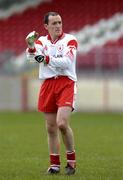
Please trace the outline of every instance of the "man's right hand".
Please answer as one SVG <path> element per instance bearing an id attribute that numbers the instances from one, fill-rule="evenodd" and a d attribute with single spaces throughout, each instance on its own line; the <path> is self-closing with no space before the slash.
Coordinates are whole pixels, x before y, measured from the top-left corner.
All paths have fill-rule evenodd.
<path id="1" fill-rule="evenodd" d="M 31 32 L 27 35 L 26 40 L 28 47 L 32 49 L 34 48 L 34 43 L 38 38 L 39 34 L 35 31 L 34 31 L 32 32 Z"/>

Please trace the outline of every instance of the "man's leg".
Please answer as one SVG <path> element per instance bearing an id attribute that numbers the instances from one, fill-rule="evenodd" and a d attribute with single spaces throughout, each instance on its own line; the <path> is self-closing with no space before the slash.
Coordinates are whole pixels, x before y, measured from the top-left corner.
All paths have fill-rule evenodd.
<path id="1" fill-rule="evenodd" d="M 56 113 L 45 113 L 46 125 L 46 126 L 48 137 L 49 152 L 50 156 L 50 168 L 48 169 L 48 173 L 51 174 L 59 172 L 60 168 L 60 157 L 59 153 L 60 149 L 59 131 L 58 127 L 56 123 Z"/>
<path id="2" fill-rule="evenodd" d="M 70 127 L 69 123 L 71 112 L 71 108 L 69 107 L 61 107 L 58 109 L 57 118 L 57 124 L 61 132 L 65 146 L 66 146 L 66 150 L 69 151 L 73 151 L 74 149 L 74 141 L 72 129 Z"/>
<path id="3" fill-rule="evenodd" d="M 57 116 L 57 124 L 59 129 L 60 129 L 62 136 L 64 144 L 65 144 L 66 150 L 67 159 L 68 165 L 69 166 L 73 168 L 75 168 L 71 170 L 73 171 L 67 172 L 67 174 L 72 173 L 70 174 L 74 174 L 75 170 L 76 163 L 75 158 L 75 154 L 74 141 L 73 132 L 71 128 L 70 127 L 69 123 L 71 112 L 72 109 L 69 107 L 61 107 L 58 109 Z"/>

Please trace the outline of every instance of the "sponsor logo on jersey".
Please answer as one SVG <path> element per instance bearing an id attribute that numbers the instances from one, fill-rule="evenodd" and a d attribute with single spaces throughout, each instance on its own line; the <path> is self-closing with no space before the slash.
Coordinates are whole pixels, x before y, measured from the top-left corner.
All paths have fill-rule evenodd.
<path id="1" fill-rule="evenodd" d="M 58 55 L 54 55 L 53 57 L 58 58 L 62 58 L 64 56 L 61 54 L 56 54 Z"/>

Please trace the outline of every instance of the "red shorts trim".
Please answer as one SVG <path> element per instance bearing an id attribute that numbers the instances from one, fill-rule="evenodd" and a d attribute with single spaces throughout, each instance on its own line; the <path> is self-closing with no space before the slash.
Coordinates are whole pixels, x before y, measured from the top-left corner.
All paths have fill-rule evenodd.
<path id="1" fill-rule="evenodd" d="M 38 110 L 44 112 L 57 112 L 58 108 L 58 107 L 67 106 L 72 107 L 70 108 L 74 109 L 75 93 L 75 89 L 76 83 L 72 80 L 70 79 L 66 76 L 59 76 L 56 78 L 52 78 L 45 80 L 41 86 L 39 95 L 38 104 Z"/>

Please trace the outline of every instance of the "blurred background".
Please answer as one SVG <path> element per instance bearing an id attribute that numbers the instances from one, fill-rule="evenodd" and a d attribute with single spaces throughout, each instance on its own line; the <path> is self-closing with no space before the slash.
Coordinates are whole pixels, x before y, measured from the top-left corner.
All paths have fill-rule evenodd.
<path id="1" fill-rule="evenodd" d="M 78 40 L 79 45 L 77 57 L 78 92 L 77 96 L 76 111 L 86 111 L 90 112 L 95 111 L 100 111 L 123 112 L 123 0 L 100 0 L 102 1 L 94 0 L 81 0 L 77 1 L 73 0 L 30 0 L 0 0 L 0 111 L 37 111 L 37 102 L 39 89 L 41 81 L 38 78 L 38 64 L 34 63 L 35 64 L 29 63 L 26 59 L 25 53 L 26 47 L 25 38 L 29 32 L 35 30 L 41 35 L 45 35 L 46 33 L 44 29 L 42 20 L 45 13 L 49 11 L 56 11 L 60 13 L 63 19 L 63 26 L 64 32 L 74 34 Z"/>

